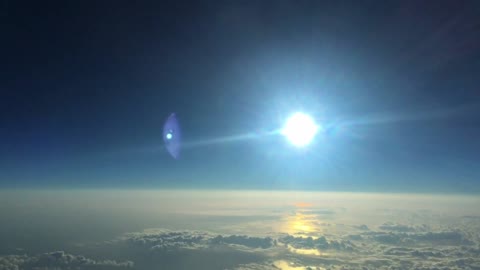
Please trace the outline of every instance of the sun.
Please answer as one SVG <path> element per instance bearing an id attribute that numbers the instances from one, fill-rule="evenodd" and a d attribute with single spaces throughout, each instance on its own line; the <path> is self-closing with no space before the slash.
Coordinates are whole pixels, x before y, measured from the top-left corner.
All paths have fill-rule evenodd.
<path id="1" fill-rule="evenodd" d="M 282 129 L 281 134 L 285 136 L 294 146 L 299 147 L 304 147 L 311 143 L 318 131 L 319 127 L 311 116 L 305 113 L 297 112 L 292 115 L 287 119 L 286 123 Z"/>

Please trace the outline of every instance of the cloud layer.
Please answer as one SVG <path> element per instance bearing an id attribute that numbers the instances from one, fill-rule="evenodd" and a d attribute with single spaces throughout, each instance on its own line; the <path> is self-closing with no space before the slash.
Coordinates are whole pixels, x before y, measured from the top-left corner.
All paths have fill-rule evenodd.
<path id="1" fill-rule="evenodd" d="M 141 202 L 141 199 L 160 208 L 168 204 L 169 212 L 176 203 L 183 203 L 183 213 L 157 213 L 141 207 L 132 206 L 134 214 L 126 214 L 129 208 L 116 208 L 111 201 L 107 206 L 99 204 L 109 211 L 89 210 L 76 203 L 71 209 L 52 199 L 51 203 L 60 209 L 48 208 L 50 212 L 37 215 L 38 219 L 47 217 L 54 221 L 57 216 L 77 224 L 84 224 L 85 217 L 95 215 L 96 219 L 102 219 L 104 213 L 112 213 L 104 223 L 108 229 L 136 217 L 131 223 L 139 224 L 138 229 L 91 241 L 72 241 L 71 245 L 58 246 L 57 242 L 47 242 L 49 238 L 68 232 L 76 237 L 67 239 L 80 239 L 84 236 L 76 230 L 52 230 L 49 223 L 36 222 L 38 230 L 16 230 L 26 236 L 37 237 L 32 232 L 45 236 L 34 239 L 45 239 L 33 248 L 18 241 L 13 245 L 1 243 L 0 256 L 0 270 L 117 269 L 140 269 L 250 270 L 373 269 L 393 270 L 414 269 L 422 270 L 455 269 L 480 269 L 480 219 L 474 207 L 466 208 L 474 199 L 464 199 L 467 203 L 457 205 L 459 200 L 441 199 L 432 204 L 432 197 L 395 197 L 386 199 L 381 203 L 369 201 L 370 196 L 362 197 L 357 195 L 307 194 L 288 195 L 303 198 L 300 202 L 291 199 L 286 206 L 284 194 L 277 194 L 268 200 L 268 194 L 237 194 L 240 198 L 216 198 L 212 194 L 204 195 L 198 200 L 198 204 L 209 202 L 200 209 L 189 212 L 186 202 L 192 202 L 190 208 L 197 207 L 189 192 L 177 199 L 172 196 L 165 199 L 164 204 L 154 204 L 157 197 L 128 197 L 130 201 Z M 9 210 L 5 220 L 11 230 L 25 223 L 21 216 L 13 216 Z M 133 215 L 143 210 L 147 211 L 148 219 Z M 73 209 L 82 209 L 82 218 L 75 218 Z M 58 228 L 68 228 L 69 222 L 62 222 Z M 153 225 L 151 229 L 143 229 L 144 224 Z M 95 200 L 105 203 L 103 195 Z M 432 207 L 424 208 L 428 201 Z M 37 251 L 38 247 L 47 247 L 43 250 Z M 243 197 L 248 195 L 247 204 Z M 222 206 L 225 201 L 229 202 L 227 206 Z M 99 227 L 91 226 L 92 231 Z M 22 220 L 18 225 L 15 220 Z M 124 215 L 121 219 L 116 215 Z"/>
<path id="2" fill-rule="evenodd" d="M 57 251 L 34 256 L 20 255 L 12 255 L 0 257 L 0 270 L 16 270 L 21 269 L 30 270 L 28 269 L 37 270 L 58 270 L 83 269 L 87 270 L 100 269 L 110 270 L 117 269 L 132 269 L 134 265 L 133 262 L 129 261 L 118 262 L 114 260 L 95 260 L 79 255 L 74 255 L 68 254 L 63 251 Z"/>

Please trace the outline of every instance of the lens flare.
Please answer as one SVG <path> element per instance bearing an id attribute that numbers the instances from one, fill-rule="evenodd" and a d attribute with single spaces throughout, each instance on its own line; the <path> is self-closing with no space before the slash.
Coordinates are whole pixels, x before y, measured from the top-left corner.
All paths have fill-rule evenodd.
<path id="1" fill-rule="evenodd" d="M 179 157 L 180 153 L 181 139 L 181 135 L 180 126 L 176 116 L 173 112 L 167 119 L 164 125 L 163 130 L 163 138 L 165 145 L 166 150 L 169 152 L 172 157 L 176 159 Z"/>

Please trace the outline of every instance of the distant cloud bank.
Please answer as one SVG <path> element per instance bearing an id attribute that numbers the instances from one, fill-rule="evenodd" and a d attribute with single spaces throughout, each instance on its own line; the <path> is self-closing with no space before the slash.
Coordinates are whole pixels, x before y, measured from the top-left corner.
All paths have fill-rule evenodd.
<path id="1" fill-rule="evenodd" d="M 474 211 L 462 212 L 463 206 L 454 211 L 447 207 L 456 202 L 442 198 L 438 201 L 443 206 L 436 209 L 424 209 L 421 203 L 411 203 L 403 208 L 396 206 L 406 201 L 394 196 L 394 202 L 389 205 L 366 202 L 364 198 L 356 195 L 346 198 L 352 200 L 344 205 L 328 204 L 328 202 L 345 200 L 345 195 L 337 197 L 332 195 L 320 197 L 323 201 L 309 202 L 283 204 L 275 207 L 258 203 L 247 206 L 234 202 L 224 208 L 214 209 L 205 207 L 192 214 L 173 215 L 163 214 L 161 222 L 171 222 L 181 228 L 182 221 L 196 229 L 154 228 L 118 234 L 93 241 L 87 241 L 54 251 L 49 248 L 38 252 L 29 250 L 29 246 L 11 247 L 12 252 L 23 252 L 14 256 L 10 253 L 0 254 L 0 270 L 98 270 L 129 269 L 148 270 L 152 269 L 239 270 L 363 270 L 379 269 L 384 270 L 469 270 L 480 269 L 480 220 Z M 156 195 L 145 199 L 149 205 L 155 205 Z M 139 208 L 135 206 L 129 214 L 136 213 Z M 149 217 L 156 213 L 146 209 Z M 117 209 L 111 204 L 105 209 Z M 420 197 L 414 200 L 431 201 Z M 69 216 L 76 211 L 65 211 Z M 107 227 L 115 225 L 111 220 Z M 421 205 L 415 208 L 409 205 Z M 142 220 L 134 220 L 140 224 Z M 80 224 L 82 219 L 76 219 Z M 78 232 L 72 232 L 76 237 Z"/>

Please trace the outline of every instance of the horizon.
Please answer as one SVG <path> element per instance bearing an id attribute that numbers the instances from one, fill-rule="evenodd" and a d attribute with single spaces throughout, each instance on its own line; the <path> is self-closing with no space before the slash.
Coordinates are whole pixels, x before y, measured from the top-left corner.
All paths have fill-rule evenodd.
<path id="1" fill-rule="evenodd" d="M 330 193 L 341 194 L 364 194 L 392 196 L 402 195 L 425 196 L 450 196 L 454 197 L 456 196 L 477 197 L 478 193 L 477 191 L 467 192 L 447 192 L 443 191 L 431 192 L 423 192 L 418 190 L 410 191 L 405 191 L 399 190 L 395 191 L 377 190 L 370 191 L 368 190 L 323 190 L 301 189 L 271 189 L 227 188 L 200 188 L 196 187 L 184 188 L 154 187 L 134 188 L 126 187 L 122 188 L 102 187 L 77 187 L 67 188 L 56 186 L 55 187 L 37 188 L 28 187 L 4 188 L 0 189 L 0 192 L 19 191 L 19 192 L 50 191 L 58 192 L 61 191 L 108 191 L 157 192 L 197 192 L 201 193 L 206 192 L 225 192 L 229 193 L 238 192 L 258 192 L 281 193 L 313 193 L 326 194 Z"/>

